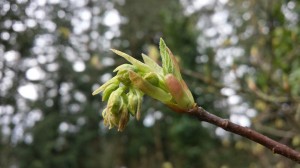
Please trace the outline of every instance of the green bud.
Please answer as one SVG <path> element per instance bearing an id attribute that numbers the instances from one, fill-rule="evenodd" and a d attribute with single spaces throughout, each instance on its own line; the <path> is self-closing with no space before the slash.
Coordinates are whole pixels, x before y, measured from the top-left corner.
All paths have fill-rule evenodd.
<path id="1" fill-rule="evenodd" d="M 113 49 L 110 50 L 112 51 L 118 55 L 124 58 L 128 61 L 140 71 L 145 72 L 149 72 L 151 70 L 149 66 L 143 63 L 129 55 L 120 51 Z"/>
<path id="2" fill-rule="evenodd" d="M 131 90 L 127 93 L 128 103 L 128 109 L 131 115 L 134 116 L 136 115 L 138 103 L 138 97 L 133 89 L 129 89 Z"/>
<path id="3" fill-rule="evenodd" d="M 147 73 L 144 77 L 144 79 L 150 83 L 155 86 L 158 86 L 159 82 L 159 79 L 157 74 L 152 72 Z"/>
<path id="4" fill-rule="evenodd" d="M 162 66 L 161 68 L 153 59 L 152 59 L 148 56 L 144 54 L 142 54 L 143 59 L 146 65 L 148 65 L 151 69 L 152 71 L 157 73 L 162 74 L 163 72 Z"/>
<path id="5" fill-rule="evenodd" d="M 115 95 L 112 99 L 108 99 L 110 100 L 108 103 L 107 107 L 109 112 L 114 114 L 118 114 L 121 106 L 121 102 L 122 104 L 121 100 L 116 98 L 116 97 Z"/>
<path id="6" fill-rule="evenodd" d="M 119 87 L 118 89 L 112 92 L 108 100 L 107 109 L 109 113 L 118 114 L 122 106 L 122 102 L 123 104 L 121 97 L 122 93 L 125 91 L 125 87 Z"/>
<path id="7" fill-rule="evenodd" d="M 132 83 L 132 84 L 143 92 L 155 99 L 156 99 L 164 103 L 169 102 L 172 98 L 172 96 L 168 93 L 158 87 L 152 85 L 152 84 L 145 80 L 138 74 L 132 71 L 129 71 L 129 76 Z"/>
<path id="8" fill-rule="evenodd" d="M 106 87 L 104 91 L 103 92 L 102 97 L 102 101 L 106 101 L 110 98 L 109 97 L 113 91 L 115 91 L 119 86 L 119 82 L 115 82 L 117 83 L 113 83 Z"/>
<path id="9" fill-rule="evenodd" d="M 138 102 L 137 103 L 136 118 L 138 121 L 140 119 L 141 115 L 141 107 L 143 99 L 143 92 L 142 92 L 139 90 L 135 89 L 134 91 L 136 92 L 137 100 Z"/>
<path id="10" fill-rule="evenodd" d="M 117 72 L 118 70 L 118 73 L 124 72 L 130 70 L 135 71 L 136 69 L 136 67 L 130 64 L 123 64 L 121 65 L 116 68 L 115 68 L 113 72 Z"/>
<path id="11" fill-rule="evenodd" d="M 131 56 L 120 51 L 112 49 L 112 51 L 129 61 L 132 64 L 124 64 L 117 67 L 114 71 L 117 75 L 105 83 L 93 92 L 93 95 L 97 94 L 103 91 L 102 101 L 108 101 L 107 106 L 103 111 L 102 114 L 104 120 L 104 124 L 110 128 L 117 127 L 118 131 L 122 131 L 125 127 L 129 120 L 130 115 L 135 116 L 138 121 L 141 116 L 141 106 L 143 99 L 143 95 L 146 94 L 153 98 L 158 100 L 175 110 L 179 112 L 185 112 L 189 109 L 194 107 L 195 103 L 192 95 L 186 84 L 181 77 L 179 65 L 171 52 L 162 39 L 160 39 L 160 54 L 162 58 L 162 68 L 153 60 L 149 57 L 143 54 L 142 55 L 144 63 L 137 60 Z M 128 87 L 129 91 L 125 94 Z"/>
<path id="12" fill-rule="evenodd" d="M 184 109 L 188 109 L 193 107 L 195 103 L 193 97 L 192 97 L 190 92 L 185 83 L 182 83 L 185 81 L 179 81 L 173 74 L 169 74 L 165 76 L 165 81 L 169 91 L 175 101 L 180 108 Z"/>
<path id="13" fill-rule="evenodd" d="M 129 76 L 128 71 L 124 72 L 120 72 L 120 75 L 118 72 L 117 76 L 119 81 L 123 83 L 122 84 L 126 85 L 124 86 L 129 86 L 131 82 Z"/>
<path id="14" fill-rule="evenodd" d="M 107 86 L 108 87 L 110 84 L 118 82 L 118 77 L 116 76 L 112 78 L 105 83 L 94 91 L 92 94 L 93 95 L 95 95 L 105 90 Z"/>
<path id="15" fill-rule="evenodd" d="M 143 92 L 142 92 L 137 89 L 131 88 L 129 92 L 127 94 L 128 102 L 127 106 L 128 110 L 131 115 L 136 117 L 137 120 L 139 120 L 141 115 L 141 106 L 143 99 Z"/>

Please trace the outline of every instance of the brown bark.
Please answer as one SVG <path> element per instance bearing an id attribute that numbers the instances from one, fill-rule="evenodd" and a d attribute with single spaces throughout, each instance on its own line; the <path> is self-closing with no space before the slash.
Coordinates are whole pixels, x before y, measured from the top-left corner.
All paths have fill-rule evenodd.
<path id="1" fill-rule="evenodd" d="M 212 124 L 222 128 L 227 131 L 234 133 L 247 138 L 264 146 L 269 149 L 274 153 L 276 153 L 286 157 L 300 164 L 300 153 L 285 145 L 271 139 L 266 136 L 255 131 L 247 127 L 244 127 L 233 123 L 226 119 L 221 118 L 210 113 L 201 107 L 196 107 L 188 111 L 189 114 L 196 117 L 201 121 L 204 121 Z"/>

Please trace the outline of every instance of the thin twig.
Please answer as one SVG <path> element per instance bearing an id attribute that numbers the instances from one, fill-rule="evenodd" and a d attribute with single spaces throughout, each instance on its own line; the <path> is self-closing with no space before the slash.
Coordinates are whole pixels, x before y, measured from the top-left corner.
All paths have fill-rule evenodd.
<path id="1" fill-rule="evenodd" d="M 188 111 L 189 114 L 194 116 L 198 118 L 200 121 L 204 121 L 212 124 L 222 128 L 227 131 L 240 135 L 260 144 L 271 150 L 274 153 L 276 153 L 284 156 L 300 164 L 300 153 L 285 145 L 271 139 L 266 136 L 259 133 L 247 127 L 244 127 L 233 123 L 226 119 L 221 118 L 210 113 L 201 107 L 196 107 Z"/>
<path id="2" fill-rule="evenodd" d="M 292 131 L 278 130 L 274 128 L 270 127 L 264 126 L 263 125 L 259 123 L 255 123 L 254 126 L 255 129 L 265 133 L 273 135 L 278 137 L 285 138 L 292 138 L 298 134 Z"/>
<path id="3" fill-rule="evenodd" d="M 210 86 L 212 86 L 218 89 L 226 88 L 230 88 L 234 90 L 236 93 L 243 94 L 249 94 L 247 93 L 255 94 L 256 97 L 264 101 L 274 103 L 283 103 L 288 101 L 290 99 L 287 97 L 283 96 L 273 95 L 267 94 L 263 92 L 257 88 L 255 90 L 251 90 L 243 87 L 239 88 L 234 88 L 227 86 L 212 79 L 205 77 L 198 73 L 194 71 L 183 69 L 182 68 L 182 73 L 188 76 L 192 77 L 201 81 Z M 298 101 L 300 101 L 295 97 L 294 96 L 293 100 Z"/>

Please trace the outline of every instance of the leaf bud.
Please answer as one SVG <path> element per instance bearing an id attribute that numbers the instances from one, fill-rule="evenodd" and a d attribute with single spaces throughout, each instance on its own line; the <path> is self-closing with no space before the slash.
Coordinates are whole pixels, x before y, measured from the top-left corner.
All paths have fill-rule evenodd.
<path id="1" fill-rule="evenodd" d="M 110 98 L 109 97 L 113 91 L 115 91 L 119 86 L 119 82 L 115 82 L 117 83 L 113 83 L 106 87 L 104 91 L 103 92 L 102 97 L 102 101 L 106 101 Z"/>
<path id="2" fill-rule="evenodd" d="M 122 72 L 117 74 L 117 76 L 119 81 L 123 83 L 122 84 L 126 85 L 124 86 L 129 86 L 131 82 L 130 80 L 128 71 L 124 72 Z"/>
<path id="3" fill-rule="evenodd" d="M 132 84 L 146 94 L 152 97 L 153 98 L 158 100 L 164 103 L 170 101 L 172 98 L 170 94 L 166 92 L 162 89 L 153 85 L 149 82 L 145 80 L 138 74 L 132 71 L 129 71 L 129 76 L 132 83 Z"/>
<path id="4" fill-rule="evenodd" d="M 144 77 L 144 79 L 150 83 L 155 86 L 158 86 L 159 82 L 159 79 L 157 74 L 153 72 L 151 72 L 147 73 Z"/>
<path id="5" fill-rule="evenodd" d="M 107 109 L 109 113 L 118 114 L 120 109 L 121 109 L 122 104 L 121 95 L 125 90 L 125 87 L 119 87 L 118 89 L 112 92 L 108 100 Z"/>
<path id="6" fill-rule="evenodd" d="M 191 108 L 195 105 L 194 100 L 189 90 L 186 86 L 184 82 L 183 84 L 184 81 L 180 82 L 173 74 L 167 74 L 165 78 L 166 84 L 171 95 L 180 108 L 187 109 Z"/>
<path id="7" fill-rule="evenodd" d="M 138 98 L 134 91 L 133 92 L 131 88 L 130 90 L 127 94 L 128 102 L 128 109 L 131 115 L 134 116 L 136 115 L 138 102 Z"/>

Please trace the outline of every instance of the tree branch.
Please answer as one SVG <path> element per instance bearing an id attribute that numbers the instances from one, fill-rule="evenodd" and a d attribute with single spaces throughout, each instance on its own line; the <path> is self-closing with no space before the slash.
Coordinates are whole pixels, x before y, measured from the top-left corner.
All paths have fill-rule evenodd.
<path id="1" fill-rule="evenodd" d="M 233 123 L 226 119 L 221 118 L 210 113 L 201 107 L 196 107 L 188 111 L 189 114 L 196 117 L 201 121 L 204 121 L 212 124 L 222 128 L 227 131 L 240 135 L 260 144 L 271 150 L 274 153 L 276 153 L 284 156 L 300 164 L 300 153 L 296 151 L 285 145 L 271 139 L 247 127 L 244 127 Z"/>

